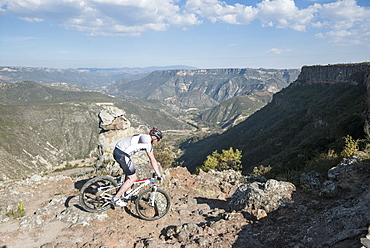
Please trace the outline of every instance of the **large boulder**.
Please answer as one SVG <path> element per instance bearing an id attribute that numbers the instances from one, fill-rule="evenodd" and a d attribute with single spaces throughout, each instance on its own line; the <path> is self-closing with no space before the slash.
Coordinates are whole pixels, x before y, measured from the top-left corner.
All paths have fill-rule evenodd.
<path id="1" fill-rule="evenodd" d="M 344 177 L 347 177 L 348 173 L 350 173 L 356 170 L 356 166 L 358 165 L 359 158 L 356 156 L 352 157 L 345 158 L 335 167 L 331 168 L 328 172 L 328 178 L 332 180 L 337 180 L 337 181 Z"/>
<path id="2" fill-rule="evenodd" d="M 114 106 L 104 106 L 103 110 L 101 110 L 99 114 L 101 131 L 98 138 L 99 158 L 97 166 L 99 168 L 103 168 L 112 174 L 122 174 L 122 171 L 118 163 L 113 159 L 113 153 L 116 143 L 125 138 L 135 134 L 148 132 L 148 127 L 143 127 L 139 129 L 132 127 L 130 121 L 125 116 L 125 111 Z M 139 178 L 150 177 L 153 171 L 149 165 L 149 160 L 145 152 L 139 152 L 131 157 L 137 170 L 137 174 Z"/>
<path id="3" fill-rule="evenodd" d="M 131 125 L 128 119 L 125 118 L 125 111 L 116 107 L 112 106 L 104 106 L 103 110 L 101 110 L 99 114 L 100 122 L 100 128 L 106 131 L 111 130 L 123 130 L 129 128 Z"/>
<path id="4" fill-rule="evenodd" d="M 241 211 L 245 211 L 251 214 L 259 219 L 266 216 L 268 212 L 269 213 L 275 210 L 284 203 L 290 202 L 292 198 L 292 194 L 296 189 L 295 185 L 289 182 L 281 181 L 271 179 L 264 183 L 258 182 L 246 183 L 237 188 L 235 192 L 232 196 L 230 201 L 229 206 L 231 210 Z"/>

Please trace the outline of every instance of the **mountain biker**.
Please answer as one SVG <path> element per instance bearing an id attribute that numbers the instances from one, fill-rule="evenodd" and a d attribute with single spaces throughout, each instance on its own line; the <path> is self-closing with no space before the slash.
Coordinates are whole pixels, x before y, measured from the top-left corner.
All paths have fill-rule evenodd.
<path id="1" fill-rule="evenodd" d="M 137 180 L 136 171 L 133 161 L 131 160 L 131 156 L 137 152 L 141 150 L 145 150 L 150 162 L 152 167 L 161 181 L 161 176 L 158 165 L 153 153 L 153 145 L 155 144 L 163 138 L 162 132 L 156 128 L 152 128 L 148 134 L 137 134 L 123 139 L 118 142 L 115 147 L 113 154 L 114 159 L 118 162 L 125 173 L 125 179 L 124 183 L 121 187 L 117 193 L 112 199 L 112 203 L 118 206 L 124 207 L 127 204 L 121 198 L 123 194 L 129 190 L 133 184 Z"/>

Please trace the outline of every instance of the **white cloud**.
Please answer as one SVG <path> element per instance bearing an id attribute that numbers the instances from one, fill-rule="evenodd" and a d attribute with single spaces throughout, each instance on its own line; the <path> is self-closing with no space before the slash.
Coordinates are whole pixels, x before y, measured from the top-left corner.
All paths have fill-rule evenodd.
<path id="1" fill-rule="evenodd" d="M 45 19 L 37 18 L 33 18 L 25 17 L 21 17 L 20 19 L 25 21 L 32 22 L 43 22 L 44 20 Z"/>
<path id="2" fill-rule="evenodd" d="M 266 53 L 269 53 L 280 54 L 278 55 L 291 51 L 290 49 L 282 49 L 276 48 L 272 48 L 268 50 L 267 49 Z"/>
<path id="3" fill-rule="evenodd" d="M 198 15 L 209 19 L 213 22 L 221 21 L 232 24 L 247 24 L 256 18 L 257 10 L 251 6 L 246 6 L 241 4 L 229 5 L 222 1 L 214 0 L 187 0 L 185 7 L 189 12 L 192 12 Z"/>
<path id="4" fill-rule="evenodd" d="M 305 9 L 299 10 L 294 1 L 292 0 L 279 0 L 271 1 L 265 0 L 258 4 L 258 19 L 260 19 L 263 24 L 267 24 L 269 26 L 275 26 L 279 28 L 290 28 L 299 31 L 305 31 L 306 29 L 314 19 L 316 13 L 320 7 L 317 3 Z"/>
<path id="5" fill-rule="evenodd" d="M 362 21 L 370 18 L 370 9 L 364 7 L 358 6 L 355 0 L 344 0 L 326 4 L 322 5 L 321 11 L 318 15 L 319 18 L 322 19 L 330 20 L 329 25 L 336 29 L 350 28 L 357 22 L 362 22 Z"/>
<path id="6" fill-rule="evenodd" d="M 344 0 L 335 2 L 322 5 L 322 8 L 318 14 L 318 18 L 326 21 L 323 22 L 323 26 L 327 31 L 318 36 L 325 38 L 329 38 L 333 42 L 343 44 L 369 44 L 370 32 L 370 8 L 358 6 L 356 0 Z"/>
<path id="7" fill-rule="evenodd" d="M 321 37 L 329 39 L 337 43 L 364 43 L 368 42 L 370 35 L 370 8 L 357 5 L 356 0 L 338 0 L 325 4 L 314 3 L 306 8 L 299 9 L 293 0 L 263 0 L 255 6 L 246 6 L 241 4 L 229 5 L 222 1 L 214 0 L 188 0 L 185 6 L 187 10 L 195 13 L 203 18 L 207 18 L 215 23 L 217 21 L 232 24 L 247 24 L 254 20 L 260 20 L 263 26 L 281 28 L 287 28 L 299 31 L 305 31 L 308 29 L 319 29 L 317 37 Z M 320 2 L 329 2 L 327 0 Z"/>
<path id="8" fill-rule="evenodd" d="M 143 32 L 154 30 L 155 31 L 162 31 L 166 30 L 171 26 L 177 26 L 181 27 L 200 24 L 194 13 L 188 13 L 175 4 L 170 0 L 66 0 L 10 0 L 0 0 L 0 5 L 2 12 L 14 15 L 24 20 L 31 21 L 51 20 L 58 23 L 62 26 L 89 33 L 91 35 L 139 35 Z"/>
<path id="9" fill-rule="evenodd" d="M 72 28 L 93 35 L 137 35 L 149 31 L 164 31 L 173 26 L 186 30 L 187 26 L 198 25 L 207 19 L 213 22 L 223 22 L 228 24 L 247 25 L 256 20 L 260 21 L 263 26 L 290 29 L 303 32 L 309 29 L 317 31 L 317 36 L 339 43 L 347 42 L 368 42 L 370 35 L 370 8 L 359 6 L 355 0 L 334 0 L 316 1 L 305 8 L 299 8 L 293 0 L 262 0 L 254 6 L 237 3 L 233 5 L 221 0 L 187 0 L 183 1 L 173 0 L 47 0 L 0 0 L 0 13 L 13 15 L 27 21 L 39 22 L 45 20 L 51 20 L 67 28 Z"/>
<path id="10" fill-rule="evenodd" d="M 254 20 L 258 19 L 266 26 L 275 26 L 279 28 L 290 28 L 301 31 L 304 31 L 306 27 L 314 17 L 314 13 L 318 11 L 319 5 L 315 4 L 308 8 L 307 9 L 299 10 L 293 0 L 263 0 L 262 2 L 258 3 L 256 7 L 243 5 L 242 4 L 228 5 L 225 2 L 216 0 L 188 0 L 185 7 L 188 11 L 193 12 L 202 17 L 207 18 L 214 22 L 221 21 L 231 24 L 247 24 Z"/>

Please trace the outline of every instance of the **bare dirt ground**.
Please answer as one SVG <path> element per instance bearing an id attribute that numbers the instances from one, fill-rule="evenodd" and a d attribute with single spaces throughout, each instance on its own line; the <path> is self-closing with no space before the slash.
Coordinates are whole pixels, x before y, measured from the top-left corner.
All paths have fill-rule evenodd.
<path id="1" fill-rule="evenodd" d="M 126 208 L 118 208 L 109 210 L 99 215 L 86 212 L 79 204 L 78 197 L 79 190 L 86 180 L 80 179 L 74 181 L 69 177 L 57 180 L 60 173 L 68 174 L 72 171 L 67 171 L 49 175 L 52 180 L 43 180 L 39 182 L 16 186 L 10 182 L 4 187 L 15 191 L 25 191 L 21 200 L 26 210 L 25 216 L 17 219 L 9 219 L 0 224 L 0 246 L 9 248 L 18 247 L 142 247 L 147 246 L 151 241 L 155 247 L 178 246 L 173 244 L 160 234 L 170 227 L 180 226 L 185 223 L 206 223 L 208 218 L 218 218 L 218 214 L 227 208 L 226 198 L 230 196 L 223 193 L 213 181 L 206 182 L 209 187 L 203 188 L 205 183 L 199 181 L 184 168 L 180 168 L 171 171 L 167 176 L 170 184 L 162 185 L 171 196 L 171 211 L 161 219 L 156 221 L 146 221 L 139 218 L 135 213 L 133 203 Z M 236 233 L 241 229 L 233 229 L 228 235 L 225 231 L 225 235 L 231 241 L 236 239 Z M 66 200 L 58 205 L 51 204 L 57 196 L 63 196 Z M 238 220 L 239 224 L 234 223 L 240 227 L 249 221 L 243 218 Z M 11 195 L 4 189 L 1 193 L 5 198 Z M 50 212 L 50 204 L 55 207 Z M 70 211 L 69 215 L 62 215 Z"/>
<path id="2" fill-rule="evenodd" d="M 293 195 L 293 203 L 284 205 L 264 218 L 258 220 L 244 212 L 229 212 L 228 202 L 238 186 L 233 179 L 219 178 L 213 174 L 191 175 L 186 168 L 177 167 L 166 170 L 165 181 L 160 187 L 166 190 L 171 198 L 171 208 L 168 214 L 156 221 L 144 221 L 136 215 L 133 203 L 124 208 L 111 209 L 101 213 L 89 213 L 80 206 L 78 196 L 79 190 L 88 178 L 64 176 L 72 171 L 64 171 L 65 175 L 51 174 L 43 177 L 37 176 L 22 180 L 0 183 L 0 248 L 32 248 L 36 247 L 51 248 L 83 247 L 116 248 L 124 247 L 143 248 L 173 247 L 180 248 L 206 247 L 219 248 L 260 248 L 271 247 L 284 248 L 288 247 L 297 248 L 315 247 L 326 248 L 361 248 L 360 238 L 370 235 L 369 205 L 370 193 L 368 187 L 370 180 L 369 168 L 358 172 L 346 173 L 346 177 L 341 180 L 342 190 L 337 198 L 325 198 L 305 192 L 296 191 Z M 7 217 L 5 212 L 16 208 L 20 201 L 25 208 L 25 216 L 18 218 Z"/>

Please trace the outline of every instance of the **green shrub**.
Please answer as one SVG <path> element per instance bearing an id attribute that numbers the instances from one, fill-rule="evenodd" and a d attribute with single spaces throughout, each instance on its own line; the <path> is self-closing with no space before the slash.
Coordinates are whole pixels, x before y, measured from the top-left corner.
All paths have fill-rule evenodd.
<path id="1" fill-rule="evenodd" d="M 223 171 L 223 170 L 232 169 L 237 171 L 241 171 L 242 166 L 241 163 L 242 155 L 242 151 L 237 149 L 236 148 L 235 152 L 231 146 L 229 150 L 222 150 L 221 154 L 216 151 L 213 152 L 212 155 L 208 155 L 202 166 L 198 167 L 197 166 L 197 170 L 198 174 L 200 170 L 202 170 L 206 172 L 210 170 Z"/>
<path id="2" fill-rule="evenodd" d="M 156 160 L 160 163 L 163 168 L 169 168 L 175 161 L 176 154 L 173 152 L 165 141 L 160 141 L 162 142 L 157 143 L 155 149 L 154 148 L 154 153 Z"/>
<path id="3" fill-rule="evenodd" d="M 359 149 L 359 140 L 355 140 L 351 137 L 353 136 L 346 135 L 348 136 L 343 137 L 345 143 L 342 153 L 341 151 L 341 156 L 344 157 L 349 157 L 357 154 L 357 153 Z"/>
<path id="4" fill-rule="evenodd" d="M 10 211 L 6 212 L 6 216 L 11 217 L 13 217 L 15 219 L 25 216 L 25 207 L 24 207 L 22 202 L 18 202 L 18 206 L 16 210 L 12 209 Z"/>

